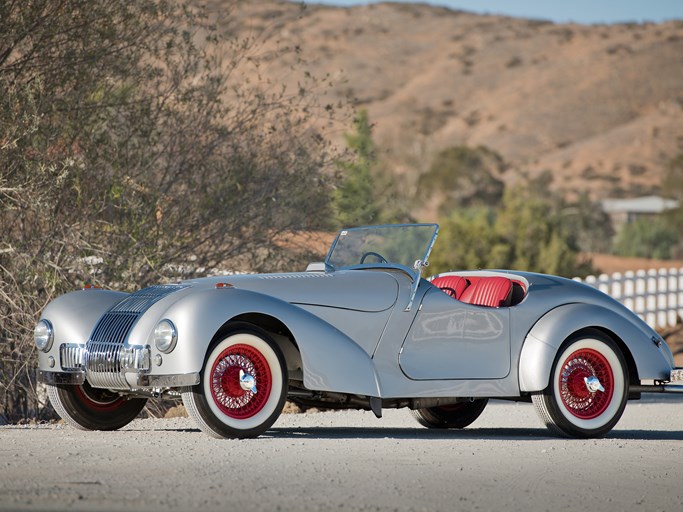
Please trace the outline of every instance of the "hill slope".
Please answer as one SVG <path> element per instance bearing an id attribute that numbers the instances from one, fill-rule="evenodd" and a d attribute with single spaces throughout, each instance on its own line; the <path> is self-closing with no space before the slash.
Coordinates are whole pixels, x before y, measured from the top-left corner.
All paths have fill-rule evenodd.
<path id="1" fill-rule="evenodd" d="M 554 174 L 553 186 L 570 193 L 587 189 L 594 197 L 644 194 L 658 191 L 663 164 L 683 149 L 683 20 L 661 24 L 575 25 L 467 13 L 423 5 L 389 3 L 345 8 L 310 5 L 305 9 L 285 1 L 246 2 L 233 16 L 242 35 L 269 32 L 280 44 L 299 48 L 312 73 L 320 75 L 330 74 L 334 85 L 326 92 L 328 102 L 349 98 L 359 107 L 367 108 L 375 127 L 375 137 L 395 173 L 406 175 L 411 184 L 428 166 L 434 152 L 454 144 L 485 145 L 499 152 L 511 165 L 510 180 L 523 173 L 536 174 L 547 168 Z M 271 62 L 264 73 L 294 88 L 301 75 L 288 68 L 300 54 L 294 54 Z M 221 18 L 222 0 L 214 0 L 208 7 Z"/>

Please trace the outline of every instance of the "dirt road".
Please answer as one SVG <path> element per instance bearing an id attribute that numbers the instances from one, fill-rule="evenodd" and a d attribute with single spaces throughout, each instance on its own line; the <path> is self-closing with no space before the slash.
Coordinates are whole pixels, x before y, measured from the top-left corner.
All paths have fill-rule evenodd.
<path id="1" fill-rule="evenodd" d="M 195 429 L 190 419 L 138 420 L 119 432 L 82 432 L 60 425 L 30 427 L 0 426 L 0 510 L 168 511 L 173 510 L 231 511 L 277 510 L 502 511 L 584 510 L 589 511 L 683 511 L 683 402 L 630 402 L 620 423 L 608 438 L 599 440 L 564 440 L 549 437 L 529 404 L 491 403 L 480 419 L 465 431 L 437 431 L 421 428 L 405 410 L 389 410 L 381 420 L 366 412 L 335 412 L 282 416 L 271 431 L 257 440 L 214 440 Z"/>

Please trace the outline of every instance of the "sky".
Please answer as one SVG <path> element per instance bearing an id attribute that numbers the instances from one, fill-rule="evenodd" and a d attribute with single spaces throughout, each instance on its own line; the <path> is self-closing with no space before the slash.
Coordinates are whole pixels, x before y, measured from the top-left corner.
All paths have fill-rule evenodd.
<path id="1" fill-rule="evenodd" d="M 602 23 L 637 22 L 659 22 L 674 19 L 683 19 L 683 0 L 574 0 L 568 1 L 548 0 L 424 0 L 419 2 L 479 13 L 500 14 L 518 17 L 544 19 L 559 22 L 573 22 L 589 24 Z M 379 3 L 375 0 L 305 0 L 310 4 L 323 4 L 343 6 Z M 392 0 L 404 3 L 416 3 L 416 0 Z"/>

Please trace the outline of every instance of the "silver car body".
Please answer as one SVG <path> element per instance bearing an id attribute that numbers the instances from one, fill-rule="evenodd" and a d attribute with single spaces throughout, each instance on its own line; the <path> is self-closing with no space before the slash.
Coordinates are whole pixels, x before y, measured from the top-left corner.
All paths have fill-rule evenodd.
<path id="1" fill-rule="evenodd" d="M 53 326 L 54 340 L 48 351 L 39 353 L 39 370 L 47 383 L 82 383 L 85 378 L 92 386 L 130 393 L 159 393 L 198 384 L 208 348 L 226 326 L 235 321 L 252 323 L 271 333 L 285 356 L 290 380 L 301 382 L 304 389 L 383 399 L 455 397 L 517 397 L 546 388 L 559 347 L 572 334 L 584 328 L 597 328 L 612 337 L 622 350 L 628 364 L 632 387 L 644 381 L 668 382 L 674 365 L 672 354 L 659 335 L 624 306 L 603 293 L 578 282 L 554 276 L 512 271 L 469 271 L 448 273 L 465 276 L 504 276 L 521 284 L 527 293 L 515 306 L 496 308 L 477 306 L 455 300 L 420 276 L 439 229 L 433 225 L 433 235 L 413 265 L 378 262 L 334 267 L 335 245 L 352 230 L 341 231 L 325 263 L 305 272 L 210 277 L 154 287 L 130 294 L 91 288 L 66 294 L 50 303 L 41 314 Z M 161 319 L 168 319 L 177 327 L 177 345 L 171 353 L 159 353 L 154 342 L 154 330 Z"/>

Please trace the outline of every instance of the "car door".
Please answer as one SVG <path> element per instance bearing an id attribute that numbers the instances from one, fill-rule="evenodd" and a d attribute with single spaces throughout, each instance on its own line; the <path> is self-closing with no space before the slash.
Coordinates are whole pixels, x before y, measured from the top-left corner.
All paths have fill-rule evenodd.
<path id="1" fill-rule="evenodd" d="M 448 379 L 499 379 L 509 375 L 511 358 L 510 349 L 509 308 L 495 308 L 471 305 L 456 300 L 439 290 L 434 288 L 426 293 L 415 319 L 405 339 L 399 355 L 399 363 L 402 370 L 409 378 L 417 380 Z"/>

